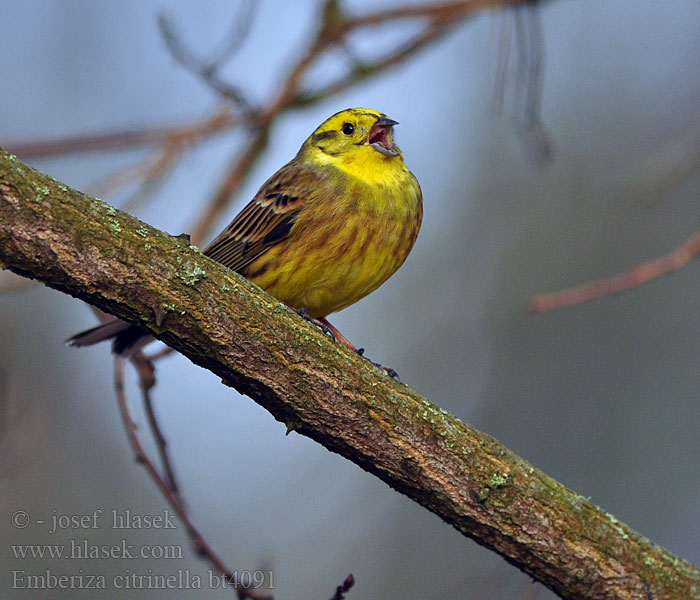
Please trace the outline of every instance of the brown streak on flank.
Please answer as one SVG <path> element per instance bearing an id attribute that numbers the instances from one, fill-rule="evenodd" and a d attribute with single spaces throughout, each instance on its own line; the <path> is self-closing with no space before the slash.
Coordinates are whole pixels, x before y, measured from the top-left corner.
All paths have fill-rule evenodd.
<path id="1" fill-rule="evenodd" d="M 406 254 L 407 253 L 408 254 L 412 248 L 416 241 L 418 236 L 419 230 L 419 228 L 414 226 L 415 227 L 412 227 L 410 239 L 406 239 L 405 241 L 407 248 Z"/>
<path id="2" fill-rule="evenodd" d="M 398 230 L 396 238 L 398 242 L 394 248 L 393 255 L 395 259 L 395 268 L 398 269 L 404 262 L 411 250 L 417 237 L 417 230 L 414 226 L 410 230 L 410 235 L 401 235 L 404 233 L 402 223 L 394 223 L 395 230 Z"/>
<path id="3" fill-rule="evenodd" d="M 337 251 L 341 254 L 345 254 L 351 251 L 353 246 L 357 239 L 359 232 L 359 228 L 356 224 L 356 226 L 352 228 L 352 231 L 346 231 L 344 236 L 343 243 L 338 247 Z"/>
<path id="4" fill-rule="evenodd" d="M 308 235 L 308 240 L 307 251 L 309 250 L 327 247 L 330 238 L 332 237 L 333 233 L 325 223 L 317 225 L 308 231 L 313 231 L 313 235 Z"/>
<path id="5" fill-rule="evenodd" d="M 377 234 L 378 233 L 376 229 L 368 229 L 367 234 L 364 240 L 364 244 L 363 249 L 369 248 L 376 242 Z M 366 252 L 361 256 L 364 261 L 370 260 L 374 260 L 374 256 Z M 357 227 L 355 231 L 357 231 Z"/>
<path id="6" fill-rule="evenodd" d="M 413 245 L 414 238 L 412 239 L 404 239 L 403 242 L 396 253 L 397 266 L 400 266 L 405 260 L 410 252 Z"/>

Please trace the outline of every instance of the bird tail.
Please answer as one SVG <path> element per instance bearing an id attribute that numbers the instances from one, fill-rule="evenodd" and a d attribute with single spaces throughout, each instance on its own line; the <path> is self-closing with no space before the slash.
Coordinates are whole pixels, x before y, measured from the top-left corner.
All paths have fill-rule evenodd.
<path id="1" fill-rule="evenodd" d="M 114 319 L 77 334 L 65 341 L 68 346 L 79 347 L 90 346 L 106 340 L 113 339 L 112 348 L 113 353 L 122 356 L 127 357 L 153 339 L 145 329 L 118 319 Z"/>

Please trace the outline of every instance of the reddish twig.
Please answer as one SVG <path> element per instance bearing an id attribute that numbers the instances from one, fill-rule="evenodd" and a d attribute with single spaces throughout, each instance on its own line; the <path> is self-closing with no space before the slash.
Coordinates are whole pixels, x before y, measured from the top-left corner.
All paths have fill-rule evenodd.
<path id="1" fill-rule="evenodd" d="M 411 18 L 426 18 L 444 21 L 449 20 L 489 8 L 510 5 L 523 4 L 529 0 L 457 0 L 451 2 L 431 3 L 403 6 L 382 10 L 351 18 L 347 20 L 347 28 L 354 28 L 367 25 L 378 25 L 390 21 Z"/>
<path id="2" fill-rule="evenodd" d="M 160 146 L 154 155 L 131 165 L 105 182 L 120 187 L 135 181 L 127 181 L 129 176 L 136 177 L 136 183 L 154 188 L 166 173 L 188 149 L 213 135 L 243 124 L 253 128 L 249 142 L 230 162 L 221 182 L 205 207 L 202 216 L 193 229 L 193 238 L 198 244 L 206 237 L 266 147 L 268 134 L 273 123 L 281 114 L 293 108 L 330 97 L 371 76 L 397 65 L 431 42 L 445 34 L 463 18 L 486 8 L 521 4 L 524 0 L 458 0 L 450 2 L 399 7 L 371 12 L 363 15 L 345 15 L 341 9 L 331 11 L 332 3 L 328 2 L 308 49 L 291 69 L 274 98 L 259 109 L 246 98 L 239 86 L 226 83 L 218 77 L 218 71 L 224 61 L 240 46 L 248 29 L 241 24 L 249 23 L 253 13 L 252 8 L 235 22 L 229 41 L 209 60 L 196 57 L 179 38 L 170 22 L 161 16 L 161 31 L 173 57 L 204 80 L 210 87 L 233 103 L 200 122 L 180 127 L 165 127 L 80 136 L 39 142 L 7 144 L 15 153 L 25 158 L 51 154 L 155 144 Z M 351 32 L 401 19 L 427 19 L 423 30 L 378 58 L 351 63 L 346 74 L 314 90 L 303 88 L 304 76 L 325 52 L 343 43 Z"/>
<path id="3" fill-rule="evenodd" d="M 272 600 L 272 596 L 264 594 L 252 588 L 243 586 L 234 572 L 227 567 L 205 539 L 189 517 L 179 496 L 161 475 L 153 462 L 144 450 L 137 433 L 137 427 L 134 421 L 129 408 L 124 387 L 124 360 L 116 356 L 115 360 L 114 377 L 115 389 L 119 407 L 129 441 L 137 461 L 144 467 L 186 528 L 188 535 L 197 554 L 207 560 L 218 573 L 225 577 L 228 582 L 235 590 L 240 600 Z"/>
<path id="4" fill-rule="evenodd" d="M 250 173 L 254 164 L 266 148 L 268 141 L 268 126 L 263 126 L 250 138 L 247 144 L 241 151 L 237 152 L 234 158 L 226 169 L 223 178 L 209 202 L 204 208 L 198 220 L 191 233 L 192 242 L 196 245 L 200 245 L 214 225 L 230 200 L 245 180 L 246 176 Z"/>
<path id="5" fill-rule="evenodd" d="M 461 19 L 489 6 L 519 4 L 521 0 L 463 0 L 435 5 L 407 7 L 332 20 L 333 11 L 325 11 L 312 43 L 286 77 L 275 99 L 263 108 L 250 111 L 250 124 L 257 128 L 245 149 L 231 162 L 221 183 L 216 190 L 194 230 L 192 236 L 196 244 L 204 238 L 237 191 L 248 173 L 267 146 L 269 130 L 276 119 L 290 109 L 322 100 L 334 95 L 371 76 L 397 65 L 431 42 L 446 34 Z M 352 65 L 347 74 L 330 83 L 315 90 L 304 89 L 303 82 L 304 76 L 326 51 L 342 43 L 351 31 L 404 18 L 427 18 L 428 22 L 420 33 L 399 44 L 381 57 L 362 63 L 361 68 Z"/>
<path id="6" fill-rule="evenodd" d="M 426 26 L 423 31 L 371 63 L 356 62 L 350 73 L 314 91 L 304 92 L 303 97 L 303 102 L 314 102 L 336 94 L 356 84 L 359 80 L 370 77 L 379 72 L 387 70 L 399 64 L 416 52 L 426 47 L 429 43 L 438 39 L 458 22 L 448 23 L 440 23 L 434 22 Z"/>
<path id="7" fill-rule="evenodd" d="M 140 129 L 131 129 L 101 133 L 83 134 L 32 141 L 10 141 L 4 144 L 8 149 L 21 158 L 25 159 L 62 154 L 67 154 L 79 152 L 90 152 L 98 150 L 123 149 L 131 147 L 160 143 L 172 135 L 173 127 L 148 127 Z"/>
<path id="8" fill-rule="evenodd" d="M 180 126 L 148 127 L 108 132 L 61 137 L 53 139 L 33 141 L 10 141 L 2 145 L 23 159 L 81 152 L 121 149 L 165 143 L 172 140 L 179 140 L 192 144 L 200 138 L 208 137 L 239 125 L 241 121 L 240 117 L 234 115 L 228 108 L 217 110 L 202 120 Z"/>
<path id="9" fill-rule="evenodd" d="M 167 346 L 157 351 L 152 354 L 146 356 L 147 360 L 154 362 L 159 360 L 175 352 L 172 348 Z"/>
<path id="10" fill-rule="evenodd" d="M 172 493 L 178 497 L 180 494 L 179 487 L 175 478 L 174 471 L 167 448 L 168 443 L 162 432 L 154 411 L 151 393 L 151 390 L 156 383 L 154 362 L 148 358 L 141 352 L 137 352 L 132 358 L 132 362 L 136 368 L 139 376 L 139 385 L 141 390 L 143 402 L 151 433 L 156 443 L 161 462 L 165 475 L 165 481 Z"/>
<path id="11" fill-rule="evenodd" d="M 531 299 L 528 305 L 528 311 L 539 313 L 558 309 L 579 304 L 603 297 L 621 293 L 667 274 L 683 267 L 700 254 L 700 231 L 698 231 L 681 246 L 667 255 L 641 264 L 631 270 L 608 279 L 591 282 L 584 285 L 557 292 L 540 295 Z"/>
<path id="12" fill-rule="evenodd" d="M 138 189 L 123 204 L 121 208 L 130 212 L 137 206 L 147 203 L 159 188 L 185 153 L 186 148 L 176 141 L 169 141 L 160 146 L 146 158 L 130 164 L 90 184 L 87 188 L 89 193 L 99 196 L 108 194 L 130 185 L 139 185 Z"/>
<path id="13" fill-rule="evenodd" d="M 418 44 L 424 36 L 426 41 L 437 38 L 440 33 L 446 33 L 459 19 L 491 6 L 517 4 L 523 0 L 461 0 L 436 5 L 428 4 L 377 11 L 363 15 L 348 17 L 331 22 L 321 22 L 313 42 L 303 56 L 291 70 L 281 88 L 276 100 L 270 104 L 263 113 L 265 121 L 269 121 L 280 112 L 289 107 L 323 99 L 363 79 L 397 63 L 408 56 L 413 52 L 404 50 Z M 302 92 L 302 78 L 327 49 L 332 48 L 343 42 L 350 33 L 361 28 L 380 25 L 398 19 L 419 18 L 430 20 L 423 31 L 408 41 L 400 44 L 379 60 L 367 61 L 361 69 L 353 69 L 345 76 L 315 92 L 307 91 Z"/>
<path id="14" fill-rule="evenodd" d="M 202 79 L 209 87 L 213 89 L 224 98 L 230 101 L 245 115 L 250 115 L 251 107 L 240 86 L 229 84 L 220 77 L 218 72 L 223 64 L 241 45 L 250 29 L 250 21 L 253 16 L 252 3 L 242 4 L 242 9 L 245 13 L 243 18 L 234 19 L 234 28 L 229 34 L 226 45 L 216 53 L 214 58 L 204 59 L 198 56 L 186 46 L 181 37 L 176 31 L 174 23 L 165 15 L 161 14 L 158 19 L 160 33 L 172 57 L 189 71 Z"/>
<path id="15" fill-rule="evenodd" d="M 329 600 L 344 600 L 345 596 L 343 595 L 346 593 L 353 587 L 355 583 L 355 578 L 351 572 L 344 580 L 342 584 L 337 587 L 334 596 Z"/>

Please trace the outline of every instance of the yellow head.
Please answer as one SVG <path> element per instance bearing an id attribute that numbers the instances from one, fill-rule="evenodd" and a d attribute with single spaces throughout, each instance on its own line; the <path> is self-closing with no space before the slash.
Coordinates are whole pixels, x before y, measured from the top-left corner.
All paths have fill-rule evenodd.
<path id="1" fill-rule="evenodd" d="M 353 108 L 341 111 L 332 116 L 319 126 L 304 143 L 298 154 L 298 158 L 319 164 L 332 164 L 361 179 L 372 180 L 381 173 L 384 178 L 389 170 L 404 168 L 403 161 L 399 148 L 393 142 L 393 126 L 399 124 L 379 111 L 366 108 Z"/>

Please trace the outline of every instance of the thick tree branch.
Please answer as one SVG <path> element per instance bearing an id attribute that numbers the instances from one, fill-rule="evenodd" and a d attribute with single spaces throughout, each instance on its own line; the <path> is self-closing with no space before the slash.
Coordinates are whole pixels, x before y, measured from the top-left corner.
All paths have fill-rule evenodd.
<path id="1" fill-rule="evenodd" d="M 4 152 L 0 152 L 0 265 L 82 299 L 131 322 L 146 326 L 160 339 L 270 411 L 275 418 L 347 458 L 437 514 L 447 522 L 567 598 L 630 598 L 641 599 L 700 598 L 700 570 L 657 546 L 587 500 L 556 482 L 485 434 L 476 431 L 325 336 L 275 300 L 245 280 L 200 254 L 186 239 L 172 237 L 100 201 L 73 190 L 36 171 Z"/>

